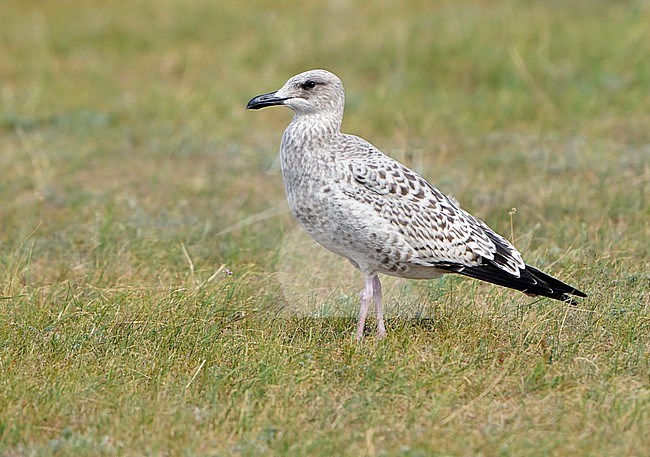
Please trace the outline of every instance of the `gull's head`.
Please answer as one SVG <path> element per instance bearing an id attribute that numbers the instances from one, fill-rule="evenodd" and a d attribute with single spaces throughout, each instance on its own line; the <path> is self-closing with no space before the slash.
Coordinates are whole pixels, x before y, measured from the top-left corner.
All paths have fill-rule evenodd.
<path id="1" fill-rule="evenodd" d="M 298 115 L 315 114 L 333 114 L 337 116 L 342 116 L 345 98 L 343 86 L 339 78 L 332 73 L 325 70 L 311 70 L 299 74 L 291 78 L 277 91 L 257 96 L 250 100 L 247 105 L 247 109 L 258 109 L 269 106 L 282 105 L 289 107 Z"/>

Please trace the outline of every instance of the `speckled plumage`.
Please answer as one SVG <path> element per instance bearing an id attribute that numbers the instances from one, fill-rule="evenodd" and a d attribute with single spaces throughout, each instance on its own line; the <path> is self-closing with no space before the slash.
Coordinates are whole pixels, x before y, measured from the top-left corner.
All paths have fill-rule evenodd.
<path id="1" fill-rule="evenodd" d="M 253 109 L 275 105 L 286 105 L 296 113 L 282 137 L 281 152 L 282 172 L 289 206 L 292 213 L 306 232 L 324 247 L 350 260 L 366 277 L 357 332 L 358 340 L 363 336 L 364 323 L 371 298 L 375 300 L 379 337 L 385 334 L 381 304 L 381 288 L 377 274 L 381 273 L 404 278 L 421 279 L 434 278 L 450 271 L 519 290 L 531 295 L 540 295 L 571 302 L 569 294 L 585 296 L 582 292 L 525 264 L 521 255 L 511 243 L 488 227 L 485 223 L 461 209 L 456 201 L 447 197 L 418 174 L 384 154 L 364 139 L 340 132 L 345 97 L 342 83 L 335 75 L 324 70 L 312 70 L 293 77 L 278 91 L 252 98 L 247 107 Z"/>

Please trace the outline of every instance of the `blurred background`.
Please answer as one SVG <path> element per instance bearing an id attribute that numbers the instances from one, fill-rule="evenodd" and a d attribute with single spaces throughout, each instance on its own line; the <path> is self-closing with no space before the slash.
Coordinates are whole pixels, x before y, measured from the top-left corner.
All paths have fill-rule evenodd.
<path id="1" fill-rule="evenodd" d="M 190 251 L 198 269 L 223 264 L 259 264 L 271 271 L 275 247 L 293 223 L 287 214 L 232 231 L 233 225 L 263 212 L 261 217 L 283 211 L 283 189 L 277 164 L 280 135 L 292 116 L 288 110 L 244 111 L 248 98 L 278 88 L 293 74 L 311 68 L 327 68 L 342 77 L 349 97 L 343 131 L 364 136 L 390 155 L 407 163 L 501 232 L 510 231 L 509 208 L 517 206 L 517 237 L 537 230 L 532 248 L 524 238 L 521 248 L 535 249 L 538 243 L 560 250 L 580 248 L 579 259 L 602 252 L 602 246 L 589 251 L 589 240 L 599 239 L 630 252 L 648 253 L 639 217 L 648 215 L 648 191 L 650 78 L 648 2 L 521 2 L 499 1 L 376 2 L 364 4 L 335 0 L 314 5 L 295 2 L 132 1 L 82 2 L 6 1 L 0 21 L 0 139 L 1 143 L 0 234 L 4 256 L 16 251 L 32 232 L 31 282 L 100 276 L 102 281 L 147 281 L 145 273 L 173 275 L 188 266 L 178 251 L 181 241 Z"/>

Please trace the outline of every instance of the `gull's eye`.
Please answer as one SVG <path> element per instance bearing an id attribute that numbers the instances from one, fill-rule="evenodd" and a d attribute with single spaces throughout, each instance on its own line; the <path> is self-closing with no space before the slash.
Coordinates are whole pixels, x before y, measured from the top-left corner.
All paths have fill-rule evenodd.
<path id="1" fill-rule="evenodd" d="M 309 80 L 302 84 L 301 83 L 301 88 L 307 90 L 313 89 L 317 84 L 316 82 L 312 80 Z"/>

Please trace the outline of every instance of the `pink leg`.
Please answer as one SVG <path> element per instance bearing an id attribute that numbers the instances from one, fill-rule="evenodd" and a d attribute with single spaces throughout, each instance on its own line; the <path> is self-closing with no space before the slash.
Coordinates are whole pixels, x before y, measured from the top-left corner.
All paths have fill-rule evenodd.
<path id="1" fill-rule="evenodd" d="M 365 287 L 361 294 L 361 304 L 359 316 L 356 336 L 356 340 L 359 341 L 363 338 L 365 323 L 370 303 L 373 296 L 373 280 L 376 276 L 366 277 Z"/>
<path id="2" fill-rule="evenodd" d="M 378 276 L 374 275 L 372 279 L 373 283 L 373 293 L 374 297 L 376 314 L 377 326 L 377 338 L 381 339 L 386 336 L 386 331 L 384 323 L 384 318 L 382 308 L 381 297 L 382 293 L 381 284 Z"/>

